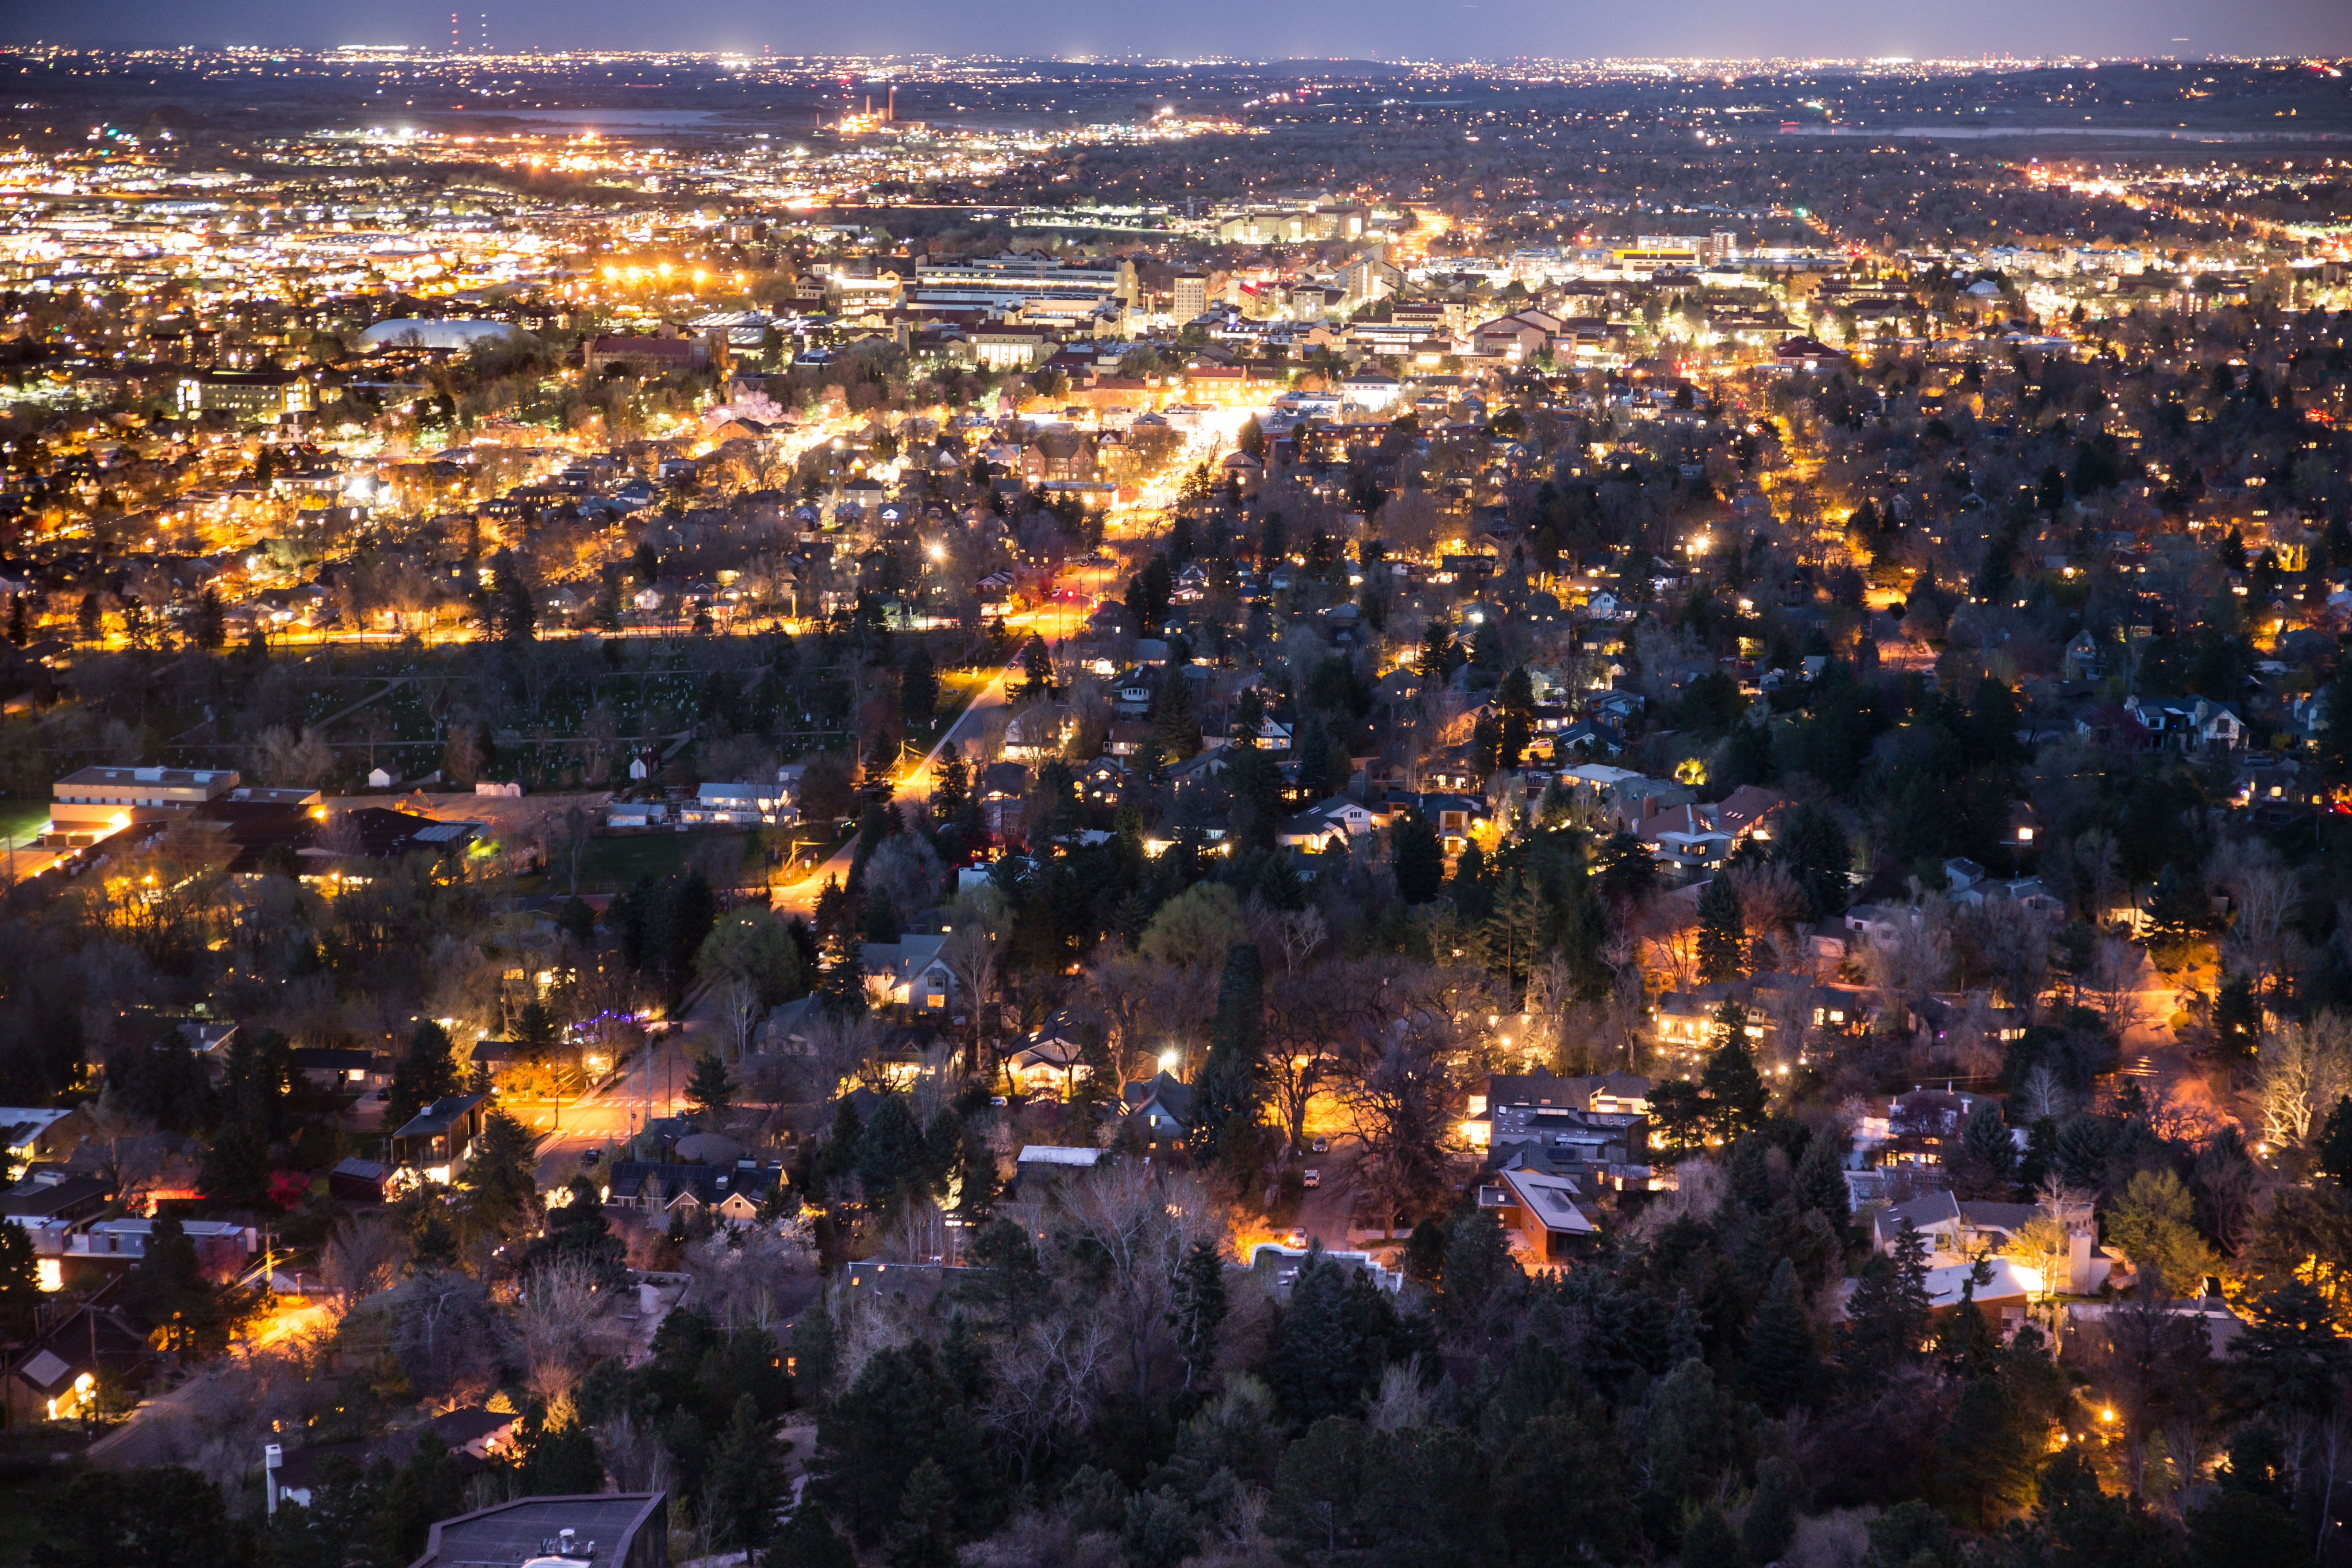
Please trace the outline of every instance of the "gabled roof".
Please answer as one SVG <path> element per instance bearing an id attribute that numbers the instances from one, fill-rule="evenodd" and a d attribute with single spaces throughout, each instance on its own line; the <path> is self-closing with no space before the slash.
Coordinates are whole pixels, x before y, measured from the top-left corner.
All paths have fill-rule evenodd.
<path id="1" fill-rule="evenodd" d="M 394 1136 L 402 1138 L 424 1136 L 445 1132 L 487 1099 L 486 1095 L 474 1094 L 446 1097 L 424 1108 L 418 1114 L 394 1132 Z"/>

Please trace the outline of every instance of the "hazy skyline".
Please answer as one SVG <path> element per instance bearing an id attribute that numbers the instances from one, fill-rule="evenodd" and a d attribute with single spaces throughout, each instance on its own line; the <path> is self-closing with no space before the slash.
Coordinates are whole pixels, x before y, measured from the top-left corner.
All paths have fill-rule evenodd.
<path id="1" fill-rule="evenodd" d="M 459 28 L 471 47 L 487 10 L 491 48 L 733 49 L 789 55 L 847 52 L 1033 55 L 1145 54 L 1163 57 L 1507 58 L 1881 57 L 2352 55 L 2352 5 L 2344 0 L 2275 0 L 2250 6 L 2221 0 L 1989 0 L 1965 6 L 1906 0 L 1811 0 L 1800 5 L 1760 0 L 1696 0 L 1661 9 L 1586 0 L 1535 8 L 1481 0 L 1439 0 L 1370 7 L 1332 0 L 1304 0 L 1273 10 L 1221 0 L 1181 7 L 1105 7 L 1062 1 L 1006 8 L 915 0 L 884 10 L 705 0 L 656 7 L 627 0 L 466 0 Z M 69 10 L 11 0 L 0 37 L 16 43 L 331 46 L 352 44 L 446 45 L 451 14 L 438 0 L 379 0 L 363 7 L 320 5 L 311 0 L 110 0 Z"/>

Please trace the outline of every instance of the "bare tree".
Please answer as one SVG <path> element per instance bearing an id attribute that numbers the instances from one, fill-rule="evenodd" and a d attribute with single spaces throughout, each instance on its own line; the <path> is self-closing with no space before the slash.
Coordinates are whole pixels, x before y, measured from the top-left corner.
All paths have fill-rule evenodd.
<path id="1" fill-rule="evenodd" d="M 527 1362 L 529 1384 L 533 1393 L 556 1409 L 568 1407 L 572 1389 L 591 1363 L 620 1348 L 626 1339 L 614 1323 L 613 1294 L 598 1289 L 595 1273 L 582 1261 L 559 1258 L 536 1268 L 523 1281 L 514 1320 Z"/>
<path id="2" fill-rule="evenodd" d="M 321 1262 L 322 1274 L 346 1313 L 367 1297 L 391 1286 L 398 1279 L 409 1255 L 405 1239 L 394 1226 L 366 1220 L 352 1220 L 337 1229 L 322 1252 Z"/>
<path id="3" fill-rule="evenodd" d="M 2120 1040 L 2143 1021 L 2144 1010 L 2140 1000 L 2145 955 L 2125 937 L 2111 935 L 2100 939 L 2085 987 Z"/>
<path id="4" fill-rule="evenodd" d="M 1063 1226 L 1088 1253 L 1099 1316 L 1118 1342 L 1128 1369 L 1130 1393 L 1139 1405 L 1149 1403 L 1154 1369 L 1168 1344 L 1175 1271 L 1193 1240 L 1223 1237 L 1223 1219 L 1206 1189 L 1189 1176 L 1160 1176 L 1142 1164 L 1121 1164 L 1096 1171 L 1064 1186 L 1059 1196 Z"/>
<path id="5" fill-rule="evenodd" d="M 2261 1042 L 2253 1087 L 2266 1141 L 2280 1145 L 2301 1143 L 2310 1136 L 2315 1122 L 2325 1117 L 2352 1087 L 2352 1023 L 2340 1014 L 2329 1013 L 2316 1016 L 2308 1025 L 2282 1025 Z"/>
<path id="6" fill-rule="evenodd" d="M 2270 858 L 2266 845 L 2260 853 L 2236 856 L 2217 871 L 2216 879 L 2229 891 L 2234 915 L 2222 943 L 2225 964 L 2251 979 L 2256 996 L 2265 996 L 2280 970 L 2287 935 L 2300 899 L 2300 889 L 2294 876 Z"/>
<path id="7" fill-rule="evenodd" d="M 1941 897 L 1931 894 L 1920 900 L 1913 910 L 1896 912 L 1892 931 L 1874 936 L 1865 953 L 1865 964 L 1883 1007 L 1893 1011 L 1946 985 L 1952 967 L 1948 906 Z"/>
<path id="8" fill-rule="evenodd" d="M 1351 1075 L 1343 1080 L 1339 1094 L 1363 1151 L 1359 1166 L 1359 1182 L 1383 1207 L 1382 1217 L 1413 1212 L 1435 1202 L 1450 1184 L 1443 1147 L 1451 1089 L 1444 1037 L 1423 1015 L 1361 1042 Z"/>
<path id="9" fill-rule="evenodd" d="M 2017 1089 L 2014 1103 L 2023 1124 L 2028 1126 L 2044 1120 L 2061 1120 L 2072 1110 L 2072 1098 L 2054 1071 L 2045 1064 L 2037 1064 L 2026 1072 Z"/>
<path id="10" fill-rule="evenodd" d="M 765 1016 L 758 985 L 749 976 L 732 975 L 717 990 L 716 998 L 730 1050 L 730 1061 L 739 1062 L 748 1054 Z"/>
<path id="11" fill-rule="evenodd" d="M 952 928 L 941 950 L 941 959 L 948 966 L 961 1003 L 973 1022 L 977 1041 L 985 1047 L 992 1045 L 989 1021 L 1002 955 L 1011 928 L 1003 895 L 989 888 L 959 900 L 952 911 Z"/>
<path id="12" fill-rule="evenodd" d="M 1032 1320 L 993 1351 L 992 1387 L 982 1416 L 1002 1454 L 1013 1465 L 1024 1486 L 1064 1438 L 1085 1431 L 1099 1407 L 1115 1343 L 1103 1320 L 1089 1313 L 1052 1313 Z"/>

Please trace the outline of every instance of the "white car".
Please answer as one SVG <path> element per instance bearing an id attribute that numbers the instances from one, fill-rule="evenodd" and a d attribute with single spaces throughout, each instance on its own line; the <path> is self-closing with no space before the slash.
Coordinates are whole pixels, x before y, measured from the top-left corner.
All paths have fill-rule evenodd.
<path id="1" fill-rule="evenodd" d="M 1309 1168 L 1303 1172 L 1303 1184 L 1305 1187 L 1311 1189 L 1319 1187 L 1319 1169 Z"/>

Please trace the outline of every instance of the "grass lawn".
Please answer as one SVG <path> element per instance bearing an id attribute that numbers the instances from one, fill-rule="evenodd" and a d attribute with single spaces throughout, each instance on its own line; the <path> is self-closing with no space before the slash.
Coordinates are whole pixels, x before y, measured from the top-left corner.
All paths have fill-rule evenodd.
<path id="1" fill-rule="evenodd" d="M 50 818 L 50 802 L 46 799 L 0 799 L 0 833 L 14 838 L 20 846 L 41 828 Z"/>
<path id="2" fill-rule="evenodd" d="M 751 835 L 657 831 L 640 834 L 600 836 L 592 839 L 583 857 L 581 879 L 583 890 L 621 891 L 644 877 L 658 878 L 682 870 L 697 847 L 724 837 L 743 844 Z M 568 878 L 559 871 L 553 880 L 568 883 Z"/>

